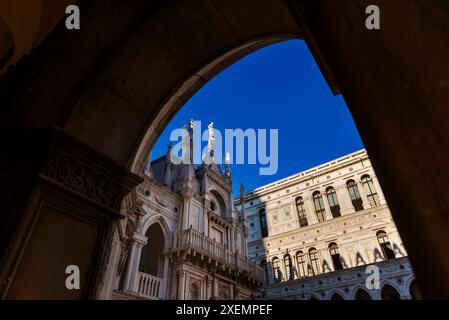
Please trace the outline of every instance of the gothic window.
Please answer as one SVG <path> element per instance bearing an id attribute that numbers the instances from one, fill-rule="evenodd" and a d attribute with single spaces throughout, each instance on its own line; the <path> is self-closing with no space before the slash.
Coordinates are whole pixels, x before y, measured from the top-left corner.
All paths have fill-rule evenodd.
<path id="1" fill-rule="evenodd" d="M 164 235 L 159 223 L 155 223 L 150 226 L 145 234 L 148 238 L 147 243 L 142 247 L 139 264 L 139 271 L 148 274 L 161 278 L 163 277 L 163 267 L 164 263 L 163 254 L 164 249 L 165 241 Z"/>
<path id="2" fill-rule="evenodd" d="M 361 180 L 364 190 L 366 194 L 371 207 L 375 207 L 379 205 L 380 205 L 379 197 L 374 186 L 373 180 L 372 179 L 369 175 L 364 175 Z"/>
<path id="3" fill-rule="evenodd" d="M 296 206 L 298 217 L 300 227 L 304 227 L 308 225 L 307 217 L 306 216 L 306 212 L 303 199 L 302 197 L 298 197 L 297 199 L 296 197 Z"/>
<path id="4" fill-rule="evenodd" d="M 268 284 L 269 284 L 269 274 L 268 265 L 266 260 L 262 260 L 261 263 L 261 267 L 263 268 L 264 272 L 265 283 Z"/>
<path id="5" fill-rule="evenodd" d="M 341 216 L 340 209 L 340 207 L 335 189 L 331 187 L 328 187 L 326 191 L 328 201 L 332 215 L 335 218 Z"/>
<path id="6" fill-rule="evenodd" d="M 293 271 L 291 256 L 288 254 L 287 253 L 284 257 L 284 263 L 286 271 L 286 275 L 288 278 L 288 280 L 293 280 L 294 278 L 294 269 Z"/>
<path id="7" fill-rule="evenodd" d="M 341 262 L 340 255 L 338 249 L 338 245 L 335 243 L 330 243 L 329 246 L 329 250 L 332 260 L 334 268 L 334 270 L 339 270 L 343 269 L 342 263 Z"/>
<path id="8" fill-rule="evenodd" d="M 197 285 L 198 284 L 192 283 L 191 282 L 189 290 L 189 294 L 190 300 L 199 300 L 199 289 Z"/>
<path id="9" fill-rule="evenodd" d="M 354 180 L 349 180 L 347 183 L 347 188 L 355 211 L 359 211 L 363 210 L 363 204 L 358 187 Z"/>
<path id="10" fill-rule="evenodd" d="M 325 221 L 325 209 L 323 199 L 319 191 L 317 191 L 313 193 L 313 198 L 315 210 L 315 212 L 320 223 L 321 222 Z"/>
<path id="11" fill-rule="evenodd" d="M 301 277 L 306 277 L 308 273 L 307 272 L 307 268 L 306 255 L 301 251 L 299 251 L 296 253 L 296 257 L 298 269 L 298 277 L 303 278 Z"/>
<path id="12" fill-rule="evenodd" d="M 309 251 L 309 257 L 311 264 L 313 275 L 317 275 L 321 274 L 320 262 L 319 261 L 318 252 L 315 248 L 311 248 Z"/>
<path id="13" fill-rule="evenodd" d="M 259 212 L 259 216 L 261 233 L 261 238 L 266 237 L 268 236 L 268 232 L 267 223 L 266 213 L 265 209 L 261 209 Z"/>
<path id="14" fill-rule="evenodd" d="M 387 235 L 385 231 L 378 231 L 376 235 L 383 254 L 385 260 L 388 260 L 396 258 L 395 257 L 394 251 Z"/>
<path id="15" fill-rule="evenodd" d="M 279 261 L 280 263 L 279 258 L 275 257 L 274 257 L 272 261 L 273 270 L 274 282 L 277 283 L 281 282 L 282 280 L 282 274 L 280 268 Z"/>

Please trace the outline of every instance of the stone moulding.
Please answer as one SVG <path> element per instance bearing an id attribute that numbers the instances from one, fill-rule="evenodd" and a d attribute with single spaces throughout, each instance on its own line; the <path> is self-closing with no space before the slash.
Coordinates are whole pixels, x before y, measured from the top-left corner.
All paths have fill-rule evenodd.
<path id="1" fill-rule="evenodd" d="M 96 203 L 111 209 L 119 214 L 123 199 L 133 188 L 143 181 L 142 178 L 129 172 L 126 168 L 121 167 L 111 160 L 65 133 L 59 129 L 52 129 L 52 135 L 53 143 L 50 148 L 48 157 L 49 158 L 39 176 L 44 179 L 61 186 Z"/>

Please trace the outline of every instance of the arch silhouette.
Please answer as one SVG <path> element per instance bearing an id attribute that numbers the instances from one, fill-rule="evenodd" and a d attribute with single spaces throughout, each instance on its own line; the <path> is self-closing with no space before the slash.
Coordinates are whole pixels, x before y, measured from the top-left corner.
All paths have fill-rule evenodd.
<path id="1" fill-rule="evenodd" d="M 330 296 L 330 300 L 334 300 L 336 301 L 341 300 L 345 300 L 343 296 L 340 294 L 336 292 L 332 293 Z"/>
<path id="2" fill-rule="evenodd" d="M 33 128 L 48 128 L 56 124 L 72 136 L 132 171 L 140 173 L 146 154 L 140 147 L 151 149 L 151 137 L 156 137 L 172 116 L 193 93 L 218 72 L 237 59 L 265 45 L 290 38 L 302 38 L 300 30 L 307 30 L 308 39 L 323 70 L 333 70 L 367 146 L 374 165 L 386 186 L 385 194 L 395 195 L 391 205 L 393 215 L 407 237 L 412 239 L 418 227 L 422 230 L 420 243 L 424 247 L 433 249 L 425 253 L 411 241 L 414 257 L 431 258 L 435 272 L 427 272 L 427 265 L 418 263 L 416 270 L 428 292 L 436 292 L 435 296 L 449 296 L 449 275 L 444 268 L 447 264 L 447 256 L 443 255 L 449 232 L 435 232 L 435 225 L 445 225 L 447 204 L 443 193 L 441 172 L 447 172 L 447 130 L 441 113 L 446 111 L 447 86 L 428 88 L 429 78 L 447 83 L 446 43 L 434 39 L 447 39 L 433 16 L 417 13 L 423 4 L 402 8 L 401 18 L 413 15 L 421 22 L 429 22 L 429 28 L 435 31 L 435 38 L 430 38 L 418 31 L 398 44 L 393 41 L 406 31 L 405 23 L 394 22 L 399 28 L 387 28 L 378 35 L 389 44 L 381 47 L 359 36 L 365 29 L 355 29 L 353 7 L 334 2 L 326 9 L 312 1 L 304 1 L 304 11 L 293 1 L 234 1 L 225 8 L 218 8 L 222 15 L 214 14 L 209 2 L 198 1 L 189 8 L 184 1 L 169 1 L 163 10 L 151 10 L 150 1 L 136 1 L 136 6 L 119 7 L 125 14 L 119 15 L 117 11 L 92 13 L 89 27 L 81 31 L 80 36 L 86 36 L 86 41 L 70 43 L 57 31 L 40 52 L 45 56 L 60 42 L 65 50 L 55 52 L 55 58 L 46 65 L 46 73 L 37 74 L 43 60 L 38 60 L 21 79 L 22 84 L 9 93 L 2 122 Z M 110 35 L 104 32 L 104 25 L 96 22 L 112 18 L 123 19 L 111 25 L 118 25 Z M 46 86 L 45 78 L 50 78 L 62 88 L 55 96 L 53 86 Z M 357 54 L 348 60 L 347 41 L 352 41 Z M 73 60 L 81 63 L 70 78 L 57 70 L 74 70 Z M 435 2 L 429 12 L 447 12 L 440 2 Z M 404 46 L 410 48 L 407 64 L 401 60 Z M 64 54 L 73 50 L 72 61 L 64 59 Z M 434 188 L 428 188 L 420 183 L 424 177 Z M 403 86 L 404 79 L 409 82 L 414 94 Z M 443 155 L 439 160 L 427 155 L 435 153 Z M 105 49 L 110 49 L 107 61 L 103 61 Z M 416 158 L 417 153 L 426 157 L 425 161 Z M 417 50 L 413 46 L 422 41 L 423 45 Z M 142 25 L 137 31 L 129 25 Z M 152 12 L 143 19 L 141 12 Z M 81 59 L 85 52 L 89 52 L 88 59 Z M 426 53 L 433 59 L 421 59 Z M 432 201 L 437 196 L 443 200 L 439 202 Z M 385 123 L 386 115 L 393 120 Z M 412 137 L 431 137 L 426 140 Z M 194 46 L 198 43 L 208 44 L 203 46 Z M 388 18 L 383 22 L 394 23 Z M 421 121 L 424 113 L 427 121 Z M 415 199 L 412 205 L 407 199 Z M 410 123 L 418 124 L 411 129 Z M 411 66 L 422 66 L 417 70 Z"/>
<path id="3" fill-rule="evenodd" d="M 390 284 L 386 283 L 388 284 L 384 284 L 381 290 L 381 296 L 382 300 L 401 300 L 399 291 L 394 287 Z"/>
<path id="4" fill-rule="evenodd" d="M 371 295 L 364 289 L 360 288 L 358 288 L 355 292 L 354 296 L 354 300 L 373 300 Z"/>

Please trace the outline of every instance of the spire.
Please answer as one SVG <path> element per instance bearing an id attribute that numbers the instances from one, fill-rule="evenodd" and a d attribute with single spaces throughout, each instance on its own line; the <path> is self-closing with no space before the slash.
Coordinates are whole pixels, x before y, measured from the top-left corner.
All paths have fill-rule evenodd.
<path id="1" fill-rule="evenodd" d="M 214 128 L 214 124 L 212 121 L 208 126 L 209 131 L 208 146 L 209 157 L 215 162 L 215 143 Z"/>
<path id="2" fill-rule="evenodd" d="M 232 175 L 230 167 L 230 155 L 228 151 L 225 156 L 224 165 L 225 163 L 224 177 L 226 180 L 228 184 L 232 183 Z"/>
<path id="3" fill-rule="evenodd" d="M 167 186 L 171 186 L 172 178 L 172 165 L 171 158 L 172 146 L 173 148 L 171 141 L 167 147 L 167 151 L 165 161 L 165 166 L 164 175 L 163 184 Z"/>
<path id="4" fill-rule="evenodd" d="M 166 159 L 166 163 L 172 162 L 171 161 L 171 154 L 173 146 L 171 141 L 167 146 L 167 151 L 165 161 Z"/>
<path id="5" fill-rule="evenodd" d="M 193 164 L 194 150 L 194 120 L 190 118 L 188 127 L 190 139 L 190 163 Z"/>

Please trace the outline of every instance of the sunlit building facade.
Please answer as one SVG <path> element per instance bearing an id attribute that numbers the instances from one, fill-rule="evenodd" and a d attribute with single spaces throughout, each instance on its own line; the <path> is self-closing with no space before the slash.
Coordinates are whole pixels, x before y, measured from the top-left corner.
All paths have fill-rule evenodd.
<path id="1" fill-rule="evenodd" d="M 371 299 L 411 299 L 420 297 L 413 272 L 407 257 L 407 253 L 395 225 L 376 175 L 365 150 L 362 150 L 245 193 L 235 200 L 235 207 L 246 216 L 248 227 L 248 256 L 264 269 L 265 288 L 261 292 L 259 298 L 272 299 L 354 299 L 358 300 Z M 365 283 L 374 283 L 371 276 L 378 271 L 378 282 L 374 288 Z"/>
<path id="2" fill-rule="evenodd" d="M 120 237 L 114 253 L 115 272 L 111 290 L 113 299 L 168 299 L 191 300 L 228 299 L 255 299 L 255 293 L 263 284 L 263 269 L 248 259 L 246 243 L 247 231 L 244 219 L 234 208 L 232 193 L 232 177 L 230 168 L 227 164 L 222 171 L 215 161 L 213 136 L 209 137 L 207 160 L 200 165 L 193 165 L 193 121 L 189 125 L 191 154 L 185 155 L 192 158 L 186 163 L 177 164 L 173 159 L 172 147 L 170 144 L 166 155 L 150 163 L 143 178 L 143 183 L 128 196 L 122 209 L 128 218 L 120 226 Z"/>

